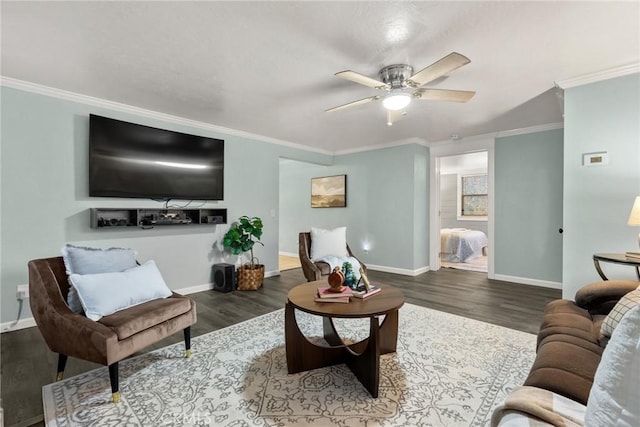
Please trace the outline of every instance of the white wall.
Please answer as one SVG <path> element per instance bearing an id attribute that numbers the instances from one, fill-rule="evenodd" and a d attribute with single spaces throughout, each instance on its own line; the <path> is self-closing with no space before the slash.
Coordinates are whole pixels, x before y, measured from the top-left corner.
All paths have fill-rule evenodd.
<path id="1" fill-rule="evenodd" d="M 638 249 L 637 243 L 638 227 L 627 226 L 627 220 L 635 197 L 640 195 L 640 73 L 601 82 L 565 89 L 564 181 L 564 206 L 563 297 L 572 299 L 581 286 L 600 279 L 593 266 L 592 257 L 593 253 L 622 252 Z M 609 165 L 588 167 L 582 165 L 582 153 L 606 151 L 609 157 Z M 601 264 L 612 278 L 636 279 L 632 268 Z"/>

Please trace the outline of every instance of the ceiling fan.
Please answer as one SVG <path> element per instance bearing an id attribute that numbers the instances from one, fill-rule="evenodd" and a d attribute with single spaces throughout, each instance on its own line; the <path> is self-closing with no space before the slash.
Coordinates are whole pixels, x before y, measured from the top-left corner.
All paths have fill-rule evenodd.
<path id="1" fill-rule="evenodd" d="M 402 118 L 406 113 L 405 108 L 409 105 L 413 98 L 435 101 L 467 102 L 475 95 L 475 91 L 469 91 L 422 88 L 422 86 L 439 78 L 471 62 L 468 58 L 456 52 L 453 52 L 414 74 L 412 66 L 405 64 L 390 65 L 381 69 L 378 74 L 380 81 L 351 70 L 342 71 L 334 74 L 338 77 L 380 90 L 387 92 L 383 95 L 375 95 L 325 110 L 327 112 L 333 112 L 348 108 L 357 106 L 382 99 L 383 106 L 387 111 L 387 124 L 391 125 Z"/>

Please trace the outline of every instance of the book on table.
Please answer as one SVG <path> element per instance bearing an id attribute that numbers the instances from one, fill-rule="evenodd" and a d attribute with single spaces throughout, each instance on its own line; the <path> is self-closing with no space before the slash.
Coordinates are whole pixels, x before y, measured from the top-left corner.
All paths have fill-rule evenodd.
<path id="1" fill-rule="evenodd" d="M 351 288 L 347 287 L 343 287 L 343 289 L 339 292 L 332 291 L 330 287 L 318 287 L 317 296 L 319 298 L 326 299 L 330 299 L 347 297 L 352 296 L 353 292 Z"/>
<path id="2" fill-rule="evenodd" d="M 373 285 L 370 285 L 368 292 L 364 286 L 362 286 L 357 288 L 357 290 L 353 291 L 353 297 L 363 299 L 370 297 L 380 292 L 381 292 L 381 288 L 377 286 Z"/>
<path id="3" fill-rule="evenodd" d="M 313 300 L 316 302 L 327 303 L 349 303 L 350 299 L 350 296 L 339 296 L 341 297 L 325 298 L 317 297 Z"/>

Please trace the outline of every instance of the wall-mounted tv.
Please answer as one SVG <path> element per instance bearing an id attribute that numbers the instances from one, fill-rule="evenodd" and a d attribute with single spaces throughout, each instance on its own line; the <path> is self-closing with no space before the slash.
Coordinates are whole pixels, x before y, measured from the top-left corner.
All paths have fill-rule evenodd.
<path id="1" fill-rule="evenodd" d="M 223 200 L 224 179 L 224 140 L 192 135 L 135 124 L 95 115 L 90 115 L 89 156 L 89 196 L 105 197 L 194 200 Z"/>

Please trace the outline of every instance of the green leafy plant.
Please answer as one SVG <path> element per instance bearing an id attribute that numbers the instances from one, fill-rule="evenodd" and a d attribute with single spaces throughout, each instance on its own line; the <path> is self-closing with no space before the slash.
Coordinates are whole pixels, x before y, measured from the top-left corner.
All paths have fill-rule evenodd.
<path id="1" fill-rule="evenodd" d="M 223 246 L 231 249 L 232 254 L 238 255 L 244 252 L 250 251 L 251 260 L 250 261 L 250 268 L 253 269 L 255 264 L 259 264 L 259 261 L 254 264 L 253 247 L 257 243 L 264 245 L 260 240 L 263 232 L 263 224 L 261 219 L 257 217 L 242 216 L 238 220 L 238 222 L 234 223 L 224 236 L 223 241 Z"/>

